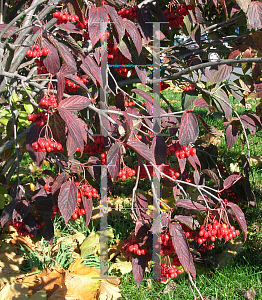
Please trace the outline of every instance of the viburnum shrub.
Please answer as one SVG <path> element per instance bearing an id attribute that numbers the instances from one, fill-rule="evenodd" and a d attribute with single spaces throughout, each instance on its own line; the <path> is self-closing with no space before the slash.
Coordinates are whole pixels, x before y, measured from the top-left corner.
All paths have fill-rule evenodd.
<path id="1" fill-rule="evenodd" d="M 251 151 L 248 135 L 254 135 L 262 128 L 260 103 L 257 107 L 257 113 L 247 107 L 239 113 L 235 108 L 244 104 L 249 93 L 256 93 L 257 98 L 262 97 L 261 68 L 261 19 L 262 3 L 258 1 L 209 1 L 139 1 L 135 2 L 115 1 L 70 1 L 28 1 L 25 8 L 22 1 L 8 7 L 3 16 L 5 23 L 0 25 L 0 50 L 1 68 L 0 72 L 1 116 L 1 195 L 11 194 L 0 219 L 1 225 L 11 224 L 19 234 L 34 237 L 39 234 L 52 243 L 54 234 L 53 217 L 60 213 L 66 223 L 83 215 L 87 226 L 91 219 L 93 204 L 105 205 L 107 201 L 106 190 L 110 195 L 118 179 L 134 184 L 131 211 L 136 227 L 123 246 L 123 254 L 132 262 L 134 279 L 139 287 L 143 279 L 146 267 L 153 258 L 157 279 L 162 282 L 176 277 L 183 272 L 187 273 L 191 282 L 196 276 L 195 262 L 200 258 L 209 256 L 242 232 L 245 241 L 247 237 L 247 226 L 244 214 L 238 204 L 255 202 L 249 179 L 249 160 Z M 44 170 L 35 184 L 35 192 L 30 191 L 31 182 L 21 181 L 21 160 L 26 151 L 40 169 L 46 160 L 53 166 L 52 170 Z M 218 145 L 205 143 L 199 137 L 207 132 L 210 137 L 225 139 L 226 146 L 231 149 L 235 143 L 242 143 L 243 149 L 236 161 L 220 155 Z M 181 110 L 176 109 L 169 93 L 172 88 L 181 90 Z M 213 116 L 224 125 L 222 132 L 206 121 L 205 115 Z M 145 181 L 150 184 L 151 199 L 138 185 Z M 244 74 L 231 78 L 234 65 L 242 67 Z M 215 53 L 221 58 L 215 61 L 206 61 L 209 53 Z M 239 164 L 239 172 L 232 172 L 229 167 L 232 162 Z M 169 200 L 161 197 L 162 190 L 169 190 Z M 136 83 L 142 83 L 143 89 L 139 88 Z M 153 204 L 153 212 L 147 208 Z"/>

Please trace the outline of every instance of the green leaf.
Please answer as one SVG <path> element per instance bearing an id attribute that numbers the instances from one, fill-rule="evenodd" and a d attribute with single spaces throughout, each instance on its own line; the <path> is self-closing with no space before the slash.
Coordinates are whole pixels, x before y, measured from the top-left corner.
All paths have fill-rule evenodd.
<path id="1" fill-rule="evenodd" d="M 12 94 L 11 97 L 11 101 L 15 103 L 19 101 L 20 101 L 19 96 L 16 94 Z"/>
<path id="2" fill-rule="evenodd" d="M 82 257 L 87 255 L 94 254 L 97 250 L 97 249 L 100 245 L 99 241 L 100 237 L 100 235 L 94 232 L 91 232 L 87 238 L 84 241 L 80 247 L 81 255 Z"/>
<path id="3" fill-rule="evenodd" d="M 24 111 L 20 111 L 19 113 L 18 120 L 20 126 L 25 127 L 27 127 L 32 123 L 28 121 L 28 113 Z"/>
<path id="4" fill-rule="evenodd" d="M 34 109 L 34 107 L 29 101 L 25 101 L 23 104 L 24 107 L 26 112 L 30 114 L 33 113 Z"/>
<path id="5" fill-rule="evenodd" d="M 182 94 L 181 101 L 182 107 L 184 110 L 189 108 L 193 102 L 198 96 L 198 92 L 195 90 L 193 91 L 184 91 Z"/>

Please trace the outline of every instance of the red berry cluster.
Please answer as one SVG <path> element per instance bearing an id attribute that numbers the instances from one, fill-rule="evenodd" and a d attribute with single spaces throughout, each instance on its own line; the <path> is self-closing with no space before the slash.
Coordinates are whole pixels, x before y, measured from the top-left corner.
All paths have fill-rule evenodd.
<path id="1" fill-rule="evenodd" d="M 57 100 L 54 94 L 53 94 L 48 97 L 49 96 L 45 96 L 40 100 L 39 105 L 41 108 L 46 109 L 49 107 L 57 107 Z"/>
<path id="2" fill-rule="evenodd" d="M 72 92 L 73 93 L 77 92 L 77 90 L 79 86 L 73 82 L 67 79 L 65 79 L 65 88 L 68 92 Z M 87 81 L 87 79 L 85 78 L 81 78 L 78 76 L 76 76 L 78 80 L 80 80 L 84 85 Z"/>
<path id="3" fill-rule="evenodd" d="M 61 143 L 55 141 L 48 138 L 43 139 L 39 138 L 37 142 L 32 143 L 32 147 L 35 152 L 53 152 L 55 153 L 60 152 L 64 152 L 64 149 Z"/>
<path id="4" fill-rule="evenodd" d="M 135 170 L 130 168 L 126 166 L 124 166 L 124 167 L 121 171 L 120 169 L 118 176 L 117 174 L 117 179 L 122 179 L 120 180 L 124 181 L 128 178 L 130 178 L 130 177 L 135 175 L 136 173 L 136 171 Z"/>
<path id="5" fill-rule="evenodd" d="M 175 250 L 173 246 L 171 237 L 169 233 L 164 233 L 159 235 L 157 242 L 160 243 L 160 255 L 168 255 L 168 256 L 175 252 Z M 154 247 L 156 250 L 159 246 L 159 244 L 156 244 Z"/>
<path id="6" fill-rule="evenodd" d="M 194 91 L 195 89 L 196 88 L 192 85 L 188 85 L 190 86 L 186 86 L 182 89 L 185 91 Z"/>
<path id="7" fill-rule="evenodd" d="M 105 153 L 101 153 L 101 163 L 103 164 L 107 164 L 107 160 L 106 155 Z"/>
<path id="8" fill-rule="evenodd" d="M 35 125 L 42 126 L 43 126 L 48 119 L 48 115 L 47 115 L 43 112 L 39 112 L 41 113 L 35 113 L 28 115 L 28 121 L 31 121 L 35 123 Z"/>
<path id="9" fill-rule="evenodd" d="M 47 192 L 51 192 L 52 187 L 53 183 L 54 182 L 48 182 L 50 183 L 45 183 L 44 188 Z"/>
<path id="10" fill-rule="evenodd" d="M 125 101 L 125 104 L 124 102 L 125 107 L 130 107 L 135 106 L 135 102 L 134 101 L 130 101 L 130 102 Z"/>
<path id="11" fill-rule="evenodd" d="M 28 230 L 27 230 L 23 221 L 17 222 L 10 221 L 9 220 L 8 225 L 14 227 L 16 230 L 18 234 L 18 235 L 23 236 L 28 236 L 29 234 Z M 34 236 L 32 235 L 31 235 L 32 237 Z"/>
<path id="12" fill-rule="evenodd" d="M 158 281 L 162 282 L 166 282 L 168 278 L 172 278 L 170 279 L 176 278 L 178 274 L 182 274 L 183 272 L 183 270 L 181 269 L 177 269 L 177 266 L 174 264 L 173 264 L 170 266 L 169 266 L 164 263 L 162 263 L 161 266 L 161 279 L 158 279 Z"/>
<path id="13" fill-rule="evenodd" d="M 145 255 L 148 251 L 147 249 L 141 248 L 139 247 L 138 242 L 136 238 L 131 238 L 131 237 L 124 241 L 125 244 L 122 246 L 123 252 L 124 250 L 127 254 L 131 254 L 134 253 L 136 255 Z"/>
<path id="14" fill-rule="evenodd" d="M 51 219 L 53 219 L 58 212 L 61 216 L 61 213 L 59 211 L 58 205 L 57 207 L 56 205 L 52 207 L 53 212 L 51 216 Z"/>
<path id="15" fill-rule="evenodd" d="M 47 48 L 40 49 L 39 45 L 32 45 L 34 46 L 30 46 L 32 47 L 26 51 L 26 56 L 30 58 L 31 57 L 35 58 L 38 57 L 47 56 L 49 52 L 49 49 Z"/>
<path id="16" fill-rule="evenodd" d="M 83 197 L 84 196 L 87 196 L 89 198 L 95 197 L 95 199 L 98 195 L 98 191 L 90 185 L 89 184 L 85 184 L 80 186 L 80 189 L 81 193 L 80 192 L 78 192 L 78 198 L 81 198 L 81 194 L 82 192 Z M 77 185 L 77 182 L 76 183 Z M 80 202 L 81 204 L 81 201 Z"/>
<path id="17" fill-rule="evenodd" d="M 119 16 L 121 16 L 123 18 L 127 18 L 132 20 L 136 18 L 137 18 L 137 6 L 133 6 L 135 7 L 122 8 L 122 9 L 118 11 Z"/>
<path id="18" fill-rule="evenodd" d="M 191 10 L 195 7 L 191 5 L 185 5 L 185 4 L 182 6 L 177 6 L 176 10 L 172 9 L 174 8 L 166 9 L 164 12 L 164 13 L 166 17 L 169 22 L 171 28 L 179 28 L 179 27 L 184 25 L 184 21 L 183 20 L 184 16 L 188 15 L 189 14 L 189 10 Z"/>
<path id="19" fill-rule="evenodd" d="M 94 140 L 92 144 L 88 143 L 84 146 L 84 150 L 83 152 L 87 154 L 93 155 L 99 153 L 101 154 L 102 153 L 106 150 L 105 149 L 103 138 L 102 136 L 94 136 Z"/>
<path id="20" fill-rule="evenodd" d="M 178 143 L 180 142 L 176 142 L 167 149 L 167 155 L 174 154 L 175 154 L 175 156 L 181 159 L 196 155 L 196 150 L 195 148 L 191 148 L 191 146 L 182 146 Z"/>
<path id="21" fill-rule="evenodd" d="M 12 220 L 8 222 L 8 225 L 14 227 L 16 230 L 18 234 L 18 235 L 23 236 L 27 236 L 34 237 L 34 235 L 33 234 L 29 234 L 28 230 L 27 230 L 25 225 L 23 221 L 15 222 L 13 222 Z M 39 230 L 46 224 L 42 221 L 39 221 L 39 218 L 37 217 L 35 217 L 37 230 Z"/>
<path id="22" fill-rule="evenodd" d="M 180 175 L 180 173 L 175 170 L 175 169 L 168 164 L 164 166 L 163 173 L 164 173 L 170 177 L 172 177 L 172 179 L 175 179 L 179 177 Z"/>
<path id="23" fill-rule="evenodd" d="M 224 237 L 225 241 L 227 241 L 231 239 L 240 234 L 240 230 L 235 230 L 234 226 L 227 225 L 226 223 L 220 223 L 215 219 L 216 220 L 212 220 L 212 222 L 208 224 L 200 226 L 200 230 L 198 234 L 199 238 L 198 236 L 197 242 L 200 244 L 204 244 L 203 243 L 208 241 L 209 239 L 212 243 L 213 242 L 217 239 Z"/>
<path id="24" fill-rule="evenodd" d="M 79 21 L 79 17 L 76 15 L 71 15 L 67 12 L 66 11 L 64 12 L 57 11 L 53 13 L 53 17 L 57 19 L 56 25 L 57 23 L 57 25 L 62 24 L 66 24 L 68 22 L 74 22 Z"/>
<path id="25" fill-rule="evenodd" d="M 148 176 L 146 171 L 143 165 L 142 167 L 141 165 L 140 169 L 140 173 L 139 177 L 142 179 L 148 179 Z M 147 165 L 147 167 L 151 177 L 153 176 L 153 167 L 151 165 Z M 138 165 L 136 165 L 138 164 L 134 165 L 134 169 L 137 175 L 138 168 Z"/>
<path id="26" fill-rule="evenodd" d="M 43 62 L 42 58 L 38 59 L 35 59 L 35 62 L 38 67 L 37 68 L 37 74 L 47 74 L 48 72 Z"/>

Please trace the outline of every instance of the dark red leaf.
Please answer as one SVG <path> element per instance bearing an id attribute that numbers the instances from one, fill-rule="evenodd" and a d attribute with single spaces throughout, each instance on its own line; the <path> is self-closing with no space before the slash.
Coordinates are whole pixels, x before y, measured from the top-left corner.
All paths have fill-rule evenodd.
<path id="1" fill-rule="evenodd" d="M 53 42 L 54 44 L 57 48 L 60 54 L 64 61 L 64 63 L 70 66 L 70 68 L 74 70 L 74 72 L 77 72 L 77 67 L 76 62 L 68 47 L 62 43 L 61 43 L 54 39 Z"/>
<path id="2" fill-rule="evenodd" d="M 107 159 L 108 171 L 111 176 L 115 181 L 118 175 L 120 170 L 121 156 L 121 151 L 122 145 L 118 142 L 116 142 L 109 150 L 107 155 Z"/>
<path id="3" fill-rule="evenodd" d="M 51 244 L 52 244 L 54 236 L 54 228 L 53 223 L 51 219 L 48 220 L 50 221 L 46 221 L 44 226 L 40 228 L 40 233 L 46 241 L 50 243 Z"/>
<path id="4" fill-rule="evenodd" d="M 130 52 L 126 44 L 123 40 L 121 40 L 118 46 L 118 47 L 120 51 L 127 59 L 131 61 L 132 59 L 131 53 Z"/>
<path id="5" fill-rule="evenodd" d="M 122 19 L 118 14 L 115 8 L 106 4 L 104 6 L 112 21 L 117 31 L 119 39 L 119 41 L 122 40 L 123 37 L 125 33 L 125 27 L 124 23 Z"/>
<path id="6" fill-rule="evenodd" d="M 187 199 L 181 199 L 176 202 L 176 206 L 179 207 L 184 207 L 182 208 L 197 210 L 202 211 L 206 211 L 207 209 L 206 207 L 201 204 L 191 200 Z"/>
<path id="7" fill-rule="evenodd" d="M 215 184 L 214 183 L 214 187 L 220 187 L 220 180 L 218 176 L 217 177 L 216 173 L 209 169 L 205 169 L 201 171 L 206 174 L 213 180 Z"/>
<path id="8" fill-rule="evenodd" d="M 223 133 L 217 130 L 216 127 L 208 125 L 205 121 L 204 118 L 199 115 L 195 113 L 195 115 L 201 123 L 206 130 L 211 134 L 216 137 L 220 137 L 224 134 Z"/>
<path id="9" fill-rule="evenodd" d="M 200 181 L 200 175 L 198 170 L 196 169 L 195 168 L 194 175 L 194 181 L 196 185 L 199 185 Z"/>
<path id="10" fill-rule="evenodd" d="M 140 68 L 136 65 L 135 64 L 135 69 L 139 78 L 144 86 L 145 86 L 147 79 L 147 69 L 143 67 L 140 67 Z"/>
<path id="11" fill-rule="evenodd" d="M 244 214 L 243 212 L 238 205 L 232 202 L 228 202 L 227 205 L 227 207 L 231 208 L 242 230 L 244 235 L 244 239 L 246 242 L 247 234 L 247 226 Z"/>
<path id="12" fill-rule="evenodd" d="M 144 6 L 137 10 L 137 16 L 138 22 L 145 37 L 146 43 L 147 43 L 152 39 L 153 33 L 153 27 L 151 14 L 149 10 L 149 9 Z"/>
<path id="13" fill-rule="evenodd" d="M 231 175 L 224 180 L 223 187 L 224 189 L 228 189 L 230 187 L 237 181 L 242 178 L 242 174 L 237 174 L 239 175 L 232 174 L 234 175 Z"/>
<path id="14" fill-rule="evenodd" d="M 125 19 L 123 19 L 126 31 L 127 31 L 131 38 L 137 50 L 138 54 L 139 56 L 142 50 L 142 39 L 140 34 L 134 22 L 133 22 L 129 20 L 124 18 Z"/>
<path id="15" fill-rule="evenodd" d="M 153 226 L 151 227 L 151 231 L 153 234 L 157 234 L 161 233 L 163 228 L 168 228 L 170 223 L 170 219 L 167 213 L 162 213 L 155 218 L 153 222 Z"/>
<path id="16" fill-rule="evenodd" d="M 75 154 L 74 149 L 77 149 L 74 147 L 79 147 L 82 154 L 84 146 L 84 140 L 86 143 L 87 139 L 87 126 L 84 122 L 84 121 L 79 118 L 66 110 L 66 109 L 59 107 L 58 106 L 58 111 L 60 115 L 65 122 L 68 128 L 69 132 L 69 134 L 71 137 L 70 143 L 67 143 L 68 153 L 69 156 Z"/>
<path id="17" fill-rule="evenodd" d="M 8 220 L 12 217 L 14 208 L 15 208 L 19 200 L 17 199 L 15 199 L 11 201 L 4 209 L 1 216 L 0 221 L 1 226 L 3 227 Z"/>
<path id="18" fill-rule="evenodd" d="M 148 93 L 142 90 L 138 89 L 132 89 L 131 92 L 135 92 L 133 93 L 137 94 L 143 98 L 148 102 L 152 104 L 153 104 L 153 97 Z"/>
<path id="19" fill-rule="evenodd" d="M 101 36 L 105 33 L 107 26 L 108 19 L 108 15 L 106 10 L 104 6 L 96 7 L 97 6 L 93 6 L 89 9 L 88 28 L 91 42 L 93 47 L 99 40 Z"/>
<path id="20" fill-rule="evenodd" d="M 210 69 L 211 74 L 212 78 L 212 83 L 219 83 L 224 80 L 229 78 L 233 69 L 234 68 L 230 65 L 226 65 L 226 64 L 224 65 L 219 65 L 217 70 L 215 69 Z"/>
<path id="21" fill-rule="evenodd" d="M 90 199 L 83 196 L 82 195 L 82 199 L 83 205 L 85 210 L 86 220 L 85 226 L 87 227 L 88 226 L 91 219 L 92 214 L 92 210 L 93 204 L 91 197 Z"/>
<path id="22" fill-rule="evenodd" d="M 65 98 L 60 102 L 59 107 L 62 108 L 66 109 L 70 111 L 76 111 L 81 110 L 89 106 L 91 103 L 90 99 L 87 97 L 82 96 L 78 95 L 74 95 L 67 98 Z"/>
<path id="23" fill-rule="evenodd" d="M 187 111 L 183 113 L 181 120 L 181 125 L 179 133 L 179 141 L 180 145 L 184 146 L 188 146 L 190 144 L 188 143 L 193 143 L 197 139 L 199 132 L 198 122 L 196 116 L 192 113 Z"/>
<path id="24" fill-rule="evenodd" d="M 6 38 L 15 31 L 19 29 L 19 28 L 15 26 L 12 26 L 4 33 L 3 38 Z M 0 32 L 4 30 L 3 29 L 9 24 L 0 24 Z"/>
<path id="25" fill-rule="evenodd" d="M 69 1 L 72 5 L 76 15 L 79 17 L 79 21 L 82 23 L 84 23 L 83 12 L 84 12 L 79 5 L 78 1 L 73 0 L 69 0 Z"/>
<path id="26" fill-rule="evenodd" d="M 69 22 L 65 24 L 64 23 L 62 24 L 56 25 L 58 28 L 64 31 L 68 34 L 69 33 L 74 33 L 78 34 L 80 33 L 78 28 L 76 28 L 76 27 L 73 23 Z"/>
<path id="27" fill-rule="evenodd" d="M 198 228 L 199 224 L 199 223 L 196 219 L 191 216 L 181 215 L 176 215 L 175 214 L 174 219 L 185 225 L 192 230 L 196 230 Z"/>
<path id="28" fill-rule="evenodd" d="M 137 285 L 137 289 L 138 288 L 142 281 L 144 277 L 146 265 L 147 259 L 147 253 L 146 255 L 142 255 L 136 256 L 132 258 L 132 267 L 133 277 Z"/>
<path id="29" fill-rule="evenodd" d="M 138 193 L 136 198 L 135 209 L 136 212 L 139 218 L 139 219 L 144 220 L 149 220 L 150 218 L 150 217 L 146 212 L 148 208 L 148 202 L 145 196 L 139 193 Z"/>
<path id="30" fill-rule="evenodd" d="M 255 135 L 256 133 L 256 126 L 255 122 L 252 118 L 247 115 L 243 115 L 241 116 L 240 117 L 240 118 L 243 124 L 246 129 L 249 129 L 251 135 Z"/>
<path id="31" fill-rule="evenodd" d="M 156 164 L 159 165 L 164 164 L 166 163 L 167 153 L 167 149 L 165 141 L 162 136 L 159 135 L 154 137 L 152 142 L 151 149 L 155 157 Z"/>
<path id="32" fill-rule="evenodd" d="M 46 156 L 46 153 L 40 152 L 35 152 L 32 147 L 32 143 L 36 142 L 38 140 L 40 132 L 43 127 L 41 126 L 32 125 L 32 126 L 29 130 L 26 135 L 26 148 L 29 154 L 32 159 L 36 164 L 40 168 Z M 41 136 L 42 138 L 42 133 Z M 43 134 L 43 131 L 42 132 Z"/>
<path id="33" fill-rule="evenodd" d="M 130 141 L 126 144 L 133 149 L 141 156 L 147 161 L 151 162 L 151 163 L 155 164 L 155 162 L 154 157 L 152 152 L 147 145 L 139 141 Z"/>
<path id="34" fill-rule="evenodd" d="M 248 8 L 247 13 L 248 20 L 253 29 L 257 30 L 262 28 L 262 3 L 258 1 L 253 1 L 249 4 Z"/>
<path id="35" fill-rule="evenodd" d="M 209 107 L 209 104 L 202 98 L 197 98 L 199 99 L 195 99 L 193 103 L 193 109 L 196 107 Z"/>
<path id="36" fill-rule="evenodd" d="M 196 272 L 194 264 L 192 255 L 189 249 L 189 247 L 185 233 L 182 228 L 180 224 L 176 223 L 170 223 L 169 228 L 170 234 L 172 238 L 172 242 L 179 259 L 183 267 L 187 273 L 191 273 L 194 278 L 196 277 Z"/>
<path id="37" fill-rule="evenodd" d="M 60 69 L 60 61 L 57 49 L 55 48 L 53 44 L 52 44 L 45 38 L 43 38 L 42 43 L 43 43 L 43 47 L 49 49 L 49 52 L 47 56 L 43 59 L 43 63 L 49 73 L 54 74 L 56 74 Z"/>
<path id="38" fill-rule="evenodd" d="M 73 213 L 77 205 L 77 187 L 75 183 L 70 181 L 68 181 L 62 184 L 58 197 L 58 206 L 62 216 L 63 216 L 65 223 L 67 224 Z"/>
<path id="39" fill-rule="evenodd" d="M 18 202 L 15 207 L 13 211 L 12 217 L 13 221 L 14 222 L 18 222 L 27 216 L 29 212 L 30 208 L 30 203 L 27 201 L 25 200 L 21 200 L 23 201 L 18 201 Z"/>
<path id="40" fill-rule="evenodd" d="M 100 86 L 103 86 L 102 77 L 100 69 L 93 58 L 91 56 L 87 55 L 84 59 L 82 56 L 82 63 L 80 67 L 93 81 L 96 85 L 96 81 L 98 82 Z"/>
<path id="41" fill-rule="evenodd" d="M 226 14 L 226 18 L 228 18 L 228 14 L 225 0 L 220 0 L 220 2 L 222 6 L 222 7 Z"/>
<path id="42" fill-rule="evenodd" d="M 232 110 L 228 97 L 227 93 L 222 89 L 218 89 L 213 96 L 218 109 L 224 114 L 228 121 L 230 121 L 232 118 Z"/>
<path id="43" fill-rule="evenodd" d="M 215 205 L 215 202 L 209 198 L 208 198 L 205 194 L 203 199 L 202 195 L 199 195 L 197 200 L 200 201 L 207 201 L 205 202 L 210 203 L 214 205 Z"/>
<path id="44" fill-rule="evenodd" d="M 63 94 L 65 90 L 65 80 L 64 76 L 61 71 L 62 67 L 59 72 L 56 74 L 57 82 L 57 103 L 59 104 L 61 101 L 63 97 Z M 62 68 L 64 66 L 63 64 Z"/>
<path id="45" fill-rule="evenodd" d="M 238 138 L 238 135 L 239 131 L 238 126 L 230 124 L 227 128 L 225 132 L 225 137 L 226 143 L 228 148 L 230 148 L 234 145 Z"/>
<path id="46" fill-rule="evenodd" d="M 35 237 L 36 237 L 37 231 L 37 227 L 35 219 L 35 216 L 33 214 L 29 213 L 28 214 L 23 220 L 23 221 L 25 225 L 26 230 L 28 231 L 31 236 L 31 234 Z"/>
<path id="47" fill-rule="evenodd" d="M 178 157 L 178 161 L 180 169 L 181 174 L 184 172 L 186 164 L 186 158 L 182 158 L 182 159 Z"/>
<path id="48" fill-rule="evenodd" d="M 61 185 L 65 182 L 66 182 L 69 177 L 68 173 L 64 172 L 62 172 L 62 173 L 58 175 L 56 179 L 53 183 L 51 190 L 52 194 L 56 194 L 55 193 L 59 188 L 60 190 Z"/>

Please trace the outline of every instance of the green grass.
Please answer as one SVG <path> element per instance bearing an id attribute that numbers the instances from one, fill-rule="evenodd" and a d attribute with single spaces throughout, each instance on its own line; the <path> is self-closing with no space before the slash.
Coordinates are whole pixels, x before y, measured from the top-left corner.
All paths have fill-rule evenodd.
<path id="1" fill-rule="evenodd" d="M 236 256 L 236 258 L 226 266 L 220 269 L 211 271 L 206 274 L 198 275 L 196 280 L 196 284 L 202 295 L 206 297 L 210 300 L 221 299 L 235 300 L 244 299 L 245 292 L 252 287 L 254 288 L 257 294 L 256 299 L 262 299 L 262 254 L 257 251 L 252 251 L 251 249 L 247 249 Z M 149 274 L 145 277 L 137 292 L 136 285 L 130 273 L 123 276 L 123 281 L 121 286 L 122 294 L 122 299 L 137 299 L 141 300 L 172 299 L 176 300 L 183 299 L 187 300 L 194 298 L 190 289 L 188 282 L 187 277 L 182 275 L 174 281 L 176 284 L 176 288 L 167 294 L 161 294 L 167 285 L 159 283 L 154 279 L 151 279 Z M 196 291 L 193 292 L 197 295 Z"/>

